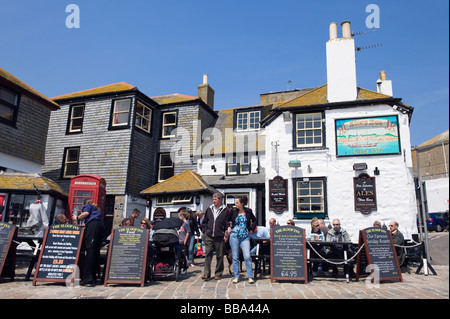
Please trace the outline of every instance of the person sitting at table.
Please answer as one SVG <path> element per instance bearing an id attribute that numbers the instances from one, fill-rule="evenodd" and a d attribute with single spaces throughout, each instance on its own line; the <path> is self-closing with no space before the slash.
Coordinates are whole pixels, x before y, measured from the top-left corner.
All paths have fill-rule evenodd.
<path id="1" fill-rule="evenodd" d="M 405 245 L 404 244 L 404 238 L 403 234 L 398 230 L 399 223 L 395 221 L 391 221 L 389 224 L 389 228 L 391 232 L 393 238 L 393 242 L 396 247 L 395 248 L 399 265 L 401 268 L 405 260 L 405 255 L 404 250 L 401 246 Z"/>
<path id="2" fill-rule="evenodd" d="M 319 218 L 315 217 L 311 220 L 311 231 L 308 235 L 308 240 L 313 241 L 324 241 L 325 237 L 320 228 Z M 330 274 L 328 270 L 328 264 L 325 262 L 314 262 L 312 266 L 312 274 L 313 276 L 317 276 L 317 272 L 319 267 L 319 265 L 321 265 L 324 272 L 325 276 L 329 276 Z M 325 247 L 321 247 L 319 251 L 317 251 L 321 256 L 325 257 L 326 253 L 325 251 Z M 312 250 L 311 257 L 312 258 L 321 258 L 313 251 Z"/>
<path id="3" fill-rule="evenodd" d="M 268 239 L 265 241 L 263 241 L 253 246 L 250 251 L 251 255 L 255 255 L 258 253 L 259 255 L 266 254 L 270 254 L 270 231 L 272 227 L 258 226 L 257 225 L 256 231 L 249 235 L 250 239 Z M 258 258 L 255 262 L 255 272 L 256 274 L 261 272 L 260 265 L 260 259 Z M 259 246 L 259 252 L 257 252 L 258 248 Z"/>
<path id="4" fill-rule="evenodd" d="M 329 230 L 326 237 L 326 241 L 337 242 L 351 242 L 351 239 L 349 235 L 346 230 L 341 227 L 340 219 L 335 218 L 337 219 L 333 219 L 333 228 Z M 339 245 L 335 245 L 337 246 L 332 246 L 326 249 L 327 254 L 328 258 L 335 259 L 343 259 L 343 252 L 344 254 L 343 246 Z M 331 264 L 333 277 L 337 278 L 338 274 L 337 265 Z M 344 264 L 344 272 L 346 273 L 348 269 L 347 265 Z"/>

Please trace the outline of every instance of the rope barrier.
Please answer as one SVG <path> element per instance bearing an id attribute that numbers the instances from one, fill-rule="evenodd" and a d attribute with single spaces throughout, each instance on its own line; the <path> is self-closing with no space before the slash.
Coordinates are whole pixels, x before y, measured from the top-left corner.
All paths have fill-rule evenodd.
<path id="1" fill-rule="evenodd" d="M 333 262 L 329 260 L 322 256 L 321 255 L 321 254 L 317 252 L 309 241 L 307 241 L 308 244 L 313 251 L 323 260 L 331 264 L 340 265 L 345 264 L 354 259 L 360 252 L 364 246 L 364 242 L 355 254 L 350 258 L 345 261 L 341 262 Z"/>

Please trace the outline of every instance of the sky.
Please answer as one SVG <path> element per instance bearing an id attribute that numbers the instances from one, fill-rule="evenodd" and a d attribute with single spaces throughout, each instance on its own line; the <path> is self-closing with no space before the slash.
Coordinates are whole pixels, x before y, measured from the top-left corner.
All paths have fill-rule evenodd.
<path id="1" fill-rule="evenodd" d="M 388 80 L 392 80 L 394 96 L 414 108 L 411 123 L 411 145 L 418 145 L 449 129 L 449 0 L 371 0 L 310 1 L 292 0 L 126 0 L 0 0 L 0 67 L 4 69 L 46 96 L 51 97 L 120 82 L 132 84 L 149 97 L 176 93 L 197 96 L 197 86 L 202 83 L 203 74 L 208 74 L 210 86 L 215 90 L 215 110 L 260 104 L 259 95 L 264 93 L 321 86 L 326 83 L 326 64 L 325 45 L 329 37 L 328 25 L 332 22 L 337 22 L 340 37 L 340 23 L 349 20 L 354 33 L 363 33 L 354 36 L 356 46 L 366 48 L 356 52 L 357 86 L 376 91 L 376 82 L 382 69 L 386 71 Z M 78 11 L 67 6 L 76 4 Z"/>

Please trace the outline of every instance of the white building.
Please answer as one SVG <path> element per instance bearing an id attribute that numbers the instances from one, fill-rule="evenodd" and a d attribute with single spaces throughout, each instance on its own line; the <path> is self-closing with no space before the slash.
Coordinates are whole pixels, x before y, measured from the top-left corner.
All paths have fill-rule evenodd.
<path id="1" fill-rule="evenodd" d="M 396 220 L 405 238 L 411 238 L 411 234 L 417 233 L 416 218 L 416 202 L 412 166 L 409 123 L 413 109 L 392 96 L 392 86 L 383 71 L 377 83 L 378 92 L 357 87 L 354 40 L 351 36 L 349 22 L 343 22 L 343 37 L 338 39 L 336 23 L 330 24 L 330 40 L 326 43 L 327 59 L 327 84 L 300 92 L 298 97 L 280 103 L 278 98 L 280 94 L 274 93 L 272 99 L 276 102 L 269 115 L 262 121 L 261 126 L 265 128 L 266 142 L 265 152 L 266 208 L 272 206 L 269 182 L 279 175 L 287 182 L 287 207 L 280 213 L 267 209 L 266 221 L 274 217 L 280 225 L 285 225 L 288 219 L 294 219 L 297 226 L 310 229 L 311 217 L 324 218 L 329 225 L 335 217 L 340 219 L 342 227 L 346 229 L 354 242 L 358 241 L 359 230 L 370 227 L 376 219 L 387 225 L 392 220 Z M 369 207 L 361 212 L 359 205 Z"/>

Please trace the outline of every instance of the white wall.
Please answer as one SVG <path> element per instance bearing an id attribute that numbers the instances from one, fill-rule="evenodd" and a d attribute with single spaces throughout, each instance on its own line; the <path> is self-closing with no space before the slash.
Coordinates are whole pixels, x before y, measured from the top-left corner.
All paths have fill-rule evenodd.
<path id="1" fill-rule="evenodd" d="M 321 150 L 303 151 L 293 151 L 292 138 L 292 127 L 295 117 L 289 122 L 284 122 L 282 115 L 266 127 L 266 207 L 269 207 L 268 181 L 277 175 L 271 164 L 272 151 L 271 142 L 276 141 L 280 144 L 278 157 L 279 163 L 279 175 L 288 180 L 288 193 L 289 209 L 280 215 L 268 210 L 265 215 L 267 221 L 272 217 L 276 218 L 280 225 L 285 225 L 287 220 L 293 218 L 295 212 L 293 178 L 310 177 L 326 177 L 328 218 L 337 218 L 341 220 L 342 227 L 346 229 L 354 242 L 358 241 L 359 230 L 372 226 L 373 221 L 378 220 L 387 225 L 392 220 L 396 220 L 406 239 L 410 238 L 412 233 L 417 233 L 416 220 L 416 203 L 412 167 L 410 138 L 408 116 L 398 112 L 388 105 L 373 106 L 330 110 L 325 113 L 326 148 Z M 383 116 L 397 114 L 399 120 L 402 155 L 362 156 L 336 158 L 335 119 L 374 116 Z M 380 170 L 380 175 L 376 176 L 376 188 L 377 210 L 366 215 L 354 210 L 353 178 L 364 172 L 373 177 L 375 166 Z M 368 169 L 364 171 L 353 171 L 353 163 L 367 162 Z M 306 220 L 296 220 L 296 225 L 310 229 L 310 219 Z M 288 166 L 289 160 L 301 160 L 301 167 L 296 169 Z M 308 173 L 308 165 L 311 169 Z"/>

